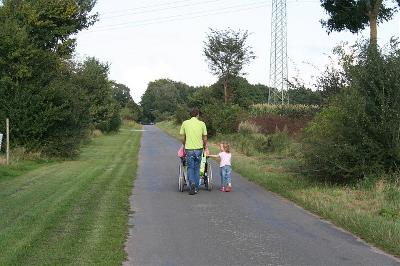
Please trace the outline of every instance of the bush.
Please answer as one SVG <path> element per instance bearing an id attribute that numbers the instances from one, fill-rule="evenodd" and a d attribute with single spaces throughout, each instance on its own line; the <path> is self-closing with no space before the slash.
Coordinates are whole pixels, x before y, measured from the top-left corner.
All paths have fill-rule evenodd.
<path id="1" fill-rule="evenodd" d="M 342 92 L 336 100 L 310 123 L 309 127 L 305 130 L 304 147 L 305 165 L 307 170 L 311 173 L 336 180 L 347 180 L 355 178 L 357 179 L 377 172 L 381 170 L 380 159 L 376 157 L 379 156 L 377 143 L 369 136 L 362 124 L 367 118 L 364 113 L 365 107 L 365 100 L 360 96 L 358 92 L 352 89 L 349 89 Z"/>
<path id="2" fill-rule="evenodd" d="M 286 130 L 282 130 L 284 131 L 278 131 L 275 133 L 268 136 L 268 150 L 272 152 L 282 152 L 289 147 L 291 143 L 290 138 Z"/>
<path id="3" fill-rule="evenodd" d="M 216 104 L 212 105 L 206 105 L 201 108 L 201 116 L 202 120 L 206 123 L 209 135 L 211 136 L 217 134 L 225 134 L 236 133 L 240 122 L 244 120 L 247 116 L 246 112 L 242 108 L 237 105 L 231 105 Z"/>
<path id="4" fill-rule="evenodd" d="M 179 105 L 176 111 L 175 110 L 174 118 L 174 122 L 179 125 L 180 124 L 182 124 L 182 122 L 190 118 L 190 111 L 188 107 L 184 105 Z"/>
<path id="5" fill-rule="evenodd" d="M 60 78 L 52 82 L 44 88 L 40 88 L 28 86 L 21 88 L 12 87 L 5 92 L 0 87 L 0 95 L 5 95 L 0 101 L 7 102 L 8 109 L 0 107 L 0 121 L 5 121 L 6 116 L 10 118 L 12 147 L 23 147 L 29 152 L 42 152 L 48 155 L 53 155 L 59 157 L 73 156 L 77 154 L 82 140 L 88 136 L 88 132 L 87 128 L 90 121 L 89 113 L 84 102 L 82 101 L 83 95 L 79 88 L 74 86 L 68 79 Z M 0 132 L 4 132 L 4 124 L 0 122 Z"/>
<path id="6" fill-rule="evenodd" d="M 359 179 L 369 175 L 376 175 L 382 172 L 390 172 L 398 170 L 400 163 L 400 79 L 398 74 L 400 70 L 400 52 L 394 44 L 387 55 L 375 53 L 367 48 L 359 48 L 359 53 L 345 58 L 354 58 L 354 61 L 343 61 L 350 80 L 349 87 L 342 89 L 340 93 L 325 110 L 320 113 L 305 131 L 304 148 L 305 166 L 309 173 L 314 174 L 337 181 L 347 181 Z"/>

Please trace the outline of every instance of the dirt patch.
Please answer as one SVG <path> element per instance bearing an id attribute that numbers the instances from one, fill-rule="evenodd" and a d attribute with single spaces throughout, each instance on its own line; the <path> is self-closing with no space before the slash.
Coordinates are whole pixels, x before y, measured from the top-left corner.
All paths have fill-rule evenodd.
<path id="1" fill-rule="evenodd" d="M 249 120 L 259 126 L 262 132 L 263 133 L 270 134 L 274 133 L 278 130 L 280 131 L 287 130 L 288 134 L 292 136 L 297 136 L 303 128 L 305 128 L 312 119 L 312 117 L 292 118 L 274 115 L 264 115 L 266 116 L 252 118 Z"/>

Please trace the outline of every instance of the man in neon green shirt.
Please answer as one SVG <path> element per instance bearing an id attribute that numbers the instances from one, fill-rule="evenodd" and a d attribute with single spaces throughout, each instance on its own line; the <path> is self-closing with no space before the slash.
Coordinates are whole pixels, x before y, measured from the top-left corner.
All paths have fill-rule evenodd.
<path id="1" fill-rule="evenodd" d="M 207 145 L 207 131 L 205 123 L 199 120 L 199 111 L 197 108 L 193 108 L 190 114 L 191 115 L 191 119 L 184 121 L 181 126 L 180 133 L 183 137 L 182 143 L 185 147 L 186 153 L 187 167 L 187 171 L 189 182 L 190 189 L 189 194 L 192 195 L 196 194 L 198 190 L 200 175 L 200 168 L 201 158 L 203 150 Z"/>

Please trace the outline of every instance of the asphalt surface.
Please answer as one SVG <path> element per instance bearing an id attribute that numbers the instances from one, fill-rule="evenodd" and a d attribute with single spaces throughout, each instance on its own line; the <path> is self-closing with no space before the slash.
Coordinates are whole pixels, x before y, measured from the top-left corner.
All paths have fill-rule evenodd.
<path id="1" fill-rule="evenodd" d="M 132 214 L 130 220 L 130 234 L 126 244 L 128 259 L 123 265 L 400 265 L 398 260 L 370 247 L 355 237 L 312 215 L 304 210 L 233 173 L 233 192 L 229 193 L 220 192 L 216 189 L 211 192 L 202 190 L 196 196 L 189 196 L 187 192 L 178 192 L 178 181 L 177 176 L 178 164 L 177 153 L 179 143 L 153 126 L 145 126 L 142 138 L 138 174 L 131 200 Z M 219 184 L 219 176 L 215 176 L 214 183 Z M 216 164 L 213 171 L 218 172 Z"/>

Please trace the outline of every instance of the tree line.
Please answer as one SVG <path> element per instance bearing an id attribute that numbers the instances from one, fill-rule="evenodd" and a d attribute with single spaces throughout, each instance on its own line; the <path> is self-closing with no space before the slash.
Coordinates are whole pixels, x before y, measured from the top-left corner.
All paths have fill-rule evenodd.
<path id="1" fill-rule="evenodd" d="M 0 6 L 0 132 L 4 132 L 4 120 L 9 117 L 11 124 L 11 142 L 14 147 L 18 146 L 30 151 L 40 152 L 54 156 L 73 156 L 78 154 L 81 143 L 89 138 L 91 132 L 96 129 L 106 132 L 117 131 L 121 124 L 121 111 L 124 110 L 126 116 L 135 116 L 138 112 L 138 107 L 133 101 L 126 86 L 111 81 L 108 76 L 109 66 L 95 58 L 87 58 L 82 63 L 73 59 L 76 45 L 75 34 L 97 22 L 97 14 L 91 14 L 96 0 L 35 1 L 21 0 L 2 0 Z"/>

